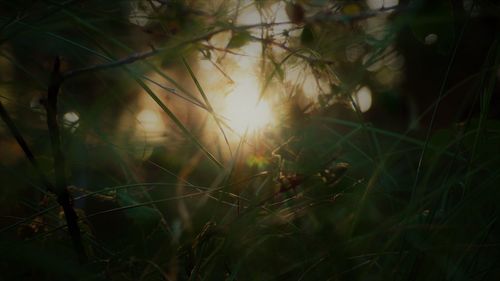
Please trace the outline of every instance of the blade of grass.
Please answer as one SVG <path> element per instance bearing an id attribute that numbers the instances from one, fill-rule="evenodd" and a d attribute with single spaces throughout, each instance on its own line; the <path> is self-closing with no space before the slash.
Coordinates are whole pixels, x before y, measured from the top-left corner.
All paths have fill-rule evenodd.
<path id="1" fill-rule="evenodd" d="M 7 126 L 10 132 L 15 139 L 18 144 L 21 148 L 26 157 L 35 170 L 36 173 L 41 183 L 50 191 L 54 192 L 55 190 L 54 186 L 50 182 L 46 176 L 42 171 L 34 155 L 20 132 L 12 119 L 5 109 L 2 102 L 0 100 L 0 116 L 3 121 Z"/>
<path id="2" fill-rule="evenodd" d="M 129 69 L 126 69 L 127 72 L 133 76 L 133 78 L 146 92 L 160 107 L 174 123 L 183 133 L 186 137 L 194 143 L 199 149 L 203 151 L 206 156 L 219 168 L 225 168 L 201 143 L 184 125 L 177 117 L 163 102 L 140 78 L 135 76 Z"/>
<path id="3" fill-rule="evenodd" d="M 491 104 L 491 100 L 497 78 L 497 76 L 494 72 L 490 74 L 489 79 L 486 78 L 487 71 L 485 69 L 483 77 L 483 80 L 486 85 L 485 86 L 483 95 L 480 96 L 480 104 L 481 112 L 480 112 L 478 128 L 474 141 L 471 154 L 469 161 L 469 168 L 474 161 L 477 150 L 480 138 L 484 132 L 486 119 L 488 118 L 490 108 Z M 487 57 L 487 61 L 493 61 L 493 68 L 497 69 L 500 63 L 500 42 L 498 38 L 491 46 L 490 53 Z M 470 182 L 470 176 L 466 175 L 466 188 Z"/>
<path id="4" fill-rule="evenodd" d="M 223 136 L 228 148 L 230 155 L 232 155 L 232 153 L 230 145 L 227 137 L 226 134 L 221 125 L 219 118 L 215 115 L 214 110 L 210 103 L 208 98 L 205 93 L 202 87 L 188 63 L 184 57 L 182 59 L 183 63 L 187 69 L 196 86 L 202 97 L 207 107 L 210 114 L 211 114 L 220 130 Z"/>

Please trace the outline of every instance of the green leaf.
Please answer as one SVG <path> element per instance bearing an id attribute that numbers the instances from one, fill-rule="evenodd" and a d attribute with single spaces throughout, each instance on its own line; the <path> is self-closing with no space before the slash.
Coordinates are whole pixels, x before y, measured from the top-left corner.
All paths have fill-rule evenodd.
<path id="1" fill-rule="evenodd" d="M 226 47 L 230 49 L 237 48 L 239 48 L 243 46 L 248 43 L 251 39 L 251 36 L 249 32 L 247 31 L 239 31 L 234 34 Z"/>

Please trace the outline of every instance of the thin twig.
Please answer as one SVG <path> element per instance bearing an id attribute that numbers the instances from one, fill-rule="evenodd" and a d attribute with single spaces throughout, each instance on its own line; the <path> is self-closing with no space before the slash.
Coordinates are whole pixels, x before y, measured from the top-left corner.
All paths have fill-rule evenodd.
<path id="1" fill-rule="evenodd" d="M 299 52 L 299 50 L 295 50 L 289 47 L 285 44 L 281 43 L 275 41 L 270 38 L 262 38 L 254 36 L 250 36 L 251 39 L 257 41 L 261 42 L 263 44 L 268 44 L 273 45 L 282 49 L 288 52 L 294 56 L 302 59 L 306 61 L 311 64 L 319 63 L 332 65 L 330 64 L 335 64 L 335 61 L 330 60 L 316 57 L 310 56 L 305 55 Z"/>
<path id="2" fill-rule="evenodd" d="M 364 20 L 370 18 L 375 17 L 386 14 L 390 12 L 396 12 L 407 11 L 409 7 L 401 6 L 394 6 L 385 8 L 383 8 L 376 10 L 365 11 L 355 15 L 346 15 L 337 13 L 325 12 L 318 13 L 311 17 L 307 18 L 307 22 L 332 22 L 334 23 L 343 22 L 347 23 L 352 22 Z"/>
<path id="3" fill-rule="evenodd" d="M 85 73 L 103 70 L 122 66 L 146 59 L 168 50 L 174 50 L 186 45 L 200 41 L 209 39 L 213 36 L 224 31 L 235 30 L 246 30 L 258 27 L 265 27 L 288 24 L 290 22 L 279 22 L 275 23 L 264 23 L 248 25 L 225 27 L 182 41 L 170 47 L 162 48 L 152 48 L 152 50 L 132 54 L 124 58 L 108 62 L 75 69 L 69 71 L 61 74 L 61 82 L 65 80 Z"/>
<path id="4" fill-rule="evenodd" d="M 96 71 L 112 68 L 118 67 L 124 65 L 133 63 L 139 60 L 142 60 L 155 55 L 160 52 L 160 49 L 155 49 L 141 53 L 136 53 L 129 56 L 125 58 L 107 63 L 94 65 L 89 66 L 72 70 L 62 75 L 62 81 L 67 79 L 87 72 L 91 72 Z"/>

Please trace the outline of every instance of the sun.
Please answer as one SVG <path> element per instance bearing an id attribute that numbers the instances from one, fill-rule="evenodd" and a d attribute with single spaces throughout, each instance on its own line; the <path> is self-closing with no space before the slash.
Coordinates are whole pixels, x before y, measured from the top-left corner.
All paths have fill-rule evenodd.
<path id="1" fill-rule="evenodd" d="M 157 111 L 150 109 L 143 109 L 137 116 L 137 122 L 136 126 L 139 131 L 148 135 L 157 134 L 161 133 L 164 128 L 164 124 L 159 113 Z"/>
<path id="2" fill-rule="evenodd" d="M 224 109 L 222 114 L 227 121 L 228 125 L 238 134 L 251 133 L 263 128 L 272 123 L 274 118 L 272 110 L 268 102 L 264 100 L 259 100 L 259 85 L 256 79 L 248 77 L 246 78 L 235 80 L 235 86 L 232 92 L 224 99 Z"/>

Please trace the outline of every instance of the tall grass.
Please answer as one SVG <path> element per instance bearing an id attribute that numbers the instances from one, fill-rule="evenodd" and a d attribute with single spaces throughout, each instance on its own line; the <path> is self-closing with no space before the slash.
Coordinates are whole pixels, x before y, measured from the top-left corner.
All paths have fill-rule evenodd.
<path id="1" fill-rule="evenodd" d="M 67 1 L 9 1 L 0 3 L 0 114 L 3 122 L 0 128 L 0 211 L 0 280 L 497 280 L 499 276 L 498 199 L 500 123 L 495 113 L 500 52 L 498 35 L 489 35 L 483 64 L 462 80 L 454 79 L 453 73 L 471 62 L 461 60 L 461 49 L 480 20 L 498 23 L 498 4 L 491 1 L 473 1 L 469 11 L 456 3 L 434 4 L 424 1 L 401 1 L 400 6 L 371 10 L 363 2 L 333 1 L 218 1 Z M 259 100 L 272 101 L 278 122 L 257 132 L 237 133 L 216 104 L 226 93 L 210 90 L 208 76 L 219 74 L 230 78 L 246 56 L 255 59 L 261 81 Z M 408 32 L 421 49 L 447 61 L 435 66 L 445 70 L 436 92 L 417 95 L 404 86 L 424 84 L 426 77 L 404 77 L 414 65 L 393 66 L 394 55 L 418 56 L 405 49 Z M 159 139 L 152 140 L 134 132 L 144 96 L 161 115 L 156 121 L 166 125 Z M 464 117 L 444 123 L 440 114 L 456 115 L 451 98 L 463 94 L 465 85 L 469 85 L 473 103 L 466 108 Z M 364 84 L 372 89 L 373 107 L 365 113 L 352 95 Z M 383 99 L 394 93 L 399 106 L 420 107 L 415 115 L 403 114 Z M 69 129 L 63 121 L 65 112 L 78 112 L 77 126 Z M 199 73 L 200 56 L 216 65 L 213 73 Z M 255 8 L 257 24 L 239 24 L 238 19 Z M 245 46 L 257 42 L 261 48 L 257 57 L 245 53 Z M 351 46 L 362 46 L 361 55 L 350 59 L 345 53 Z M 219 47 L 211 38 L 227 34 L 226 46 Z M 427 45 L 426 35 L 434 32 L 440 41 Z M 147 20 L 146 26 L 129 17 L 134 6 L 137 17 Z M 60 68 L 52 68 L 55 57 L 61 57 Z M 288 17 L 282 23 L 277 16 L 280 10 Z M 273 33 L 284 25 L 284 33 Z M 430 97 L 431 103 L 418 103 Z"/>

